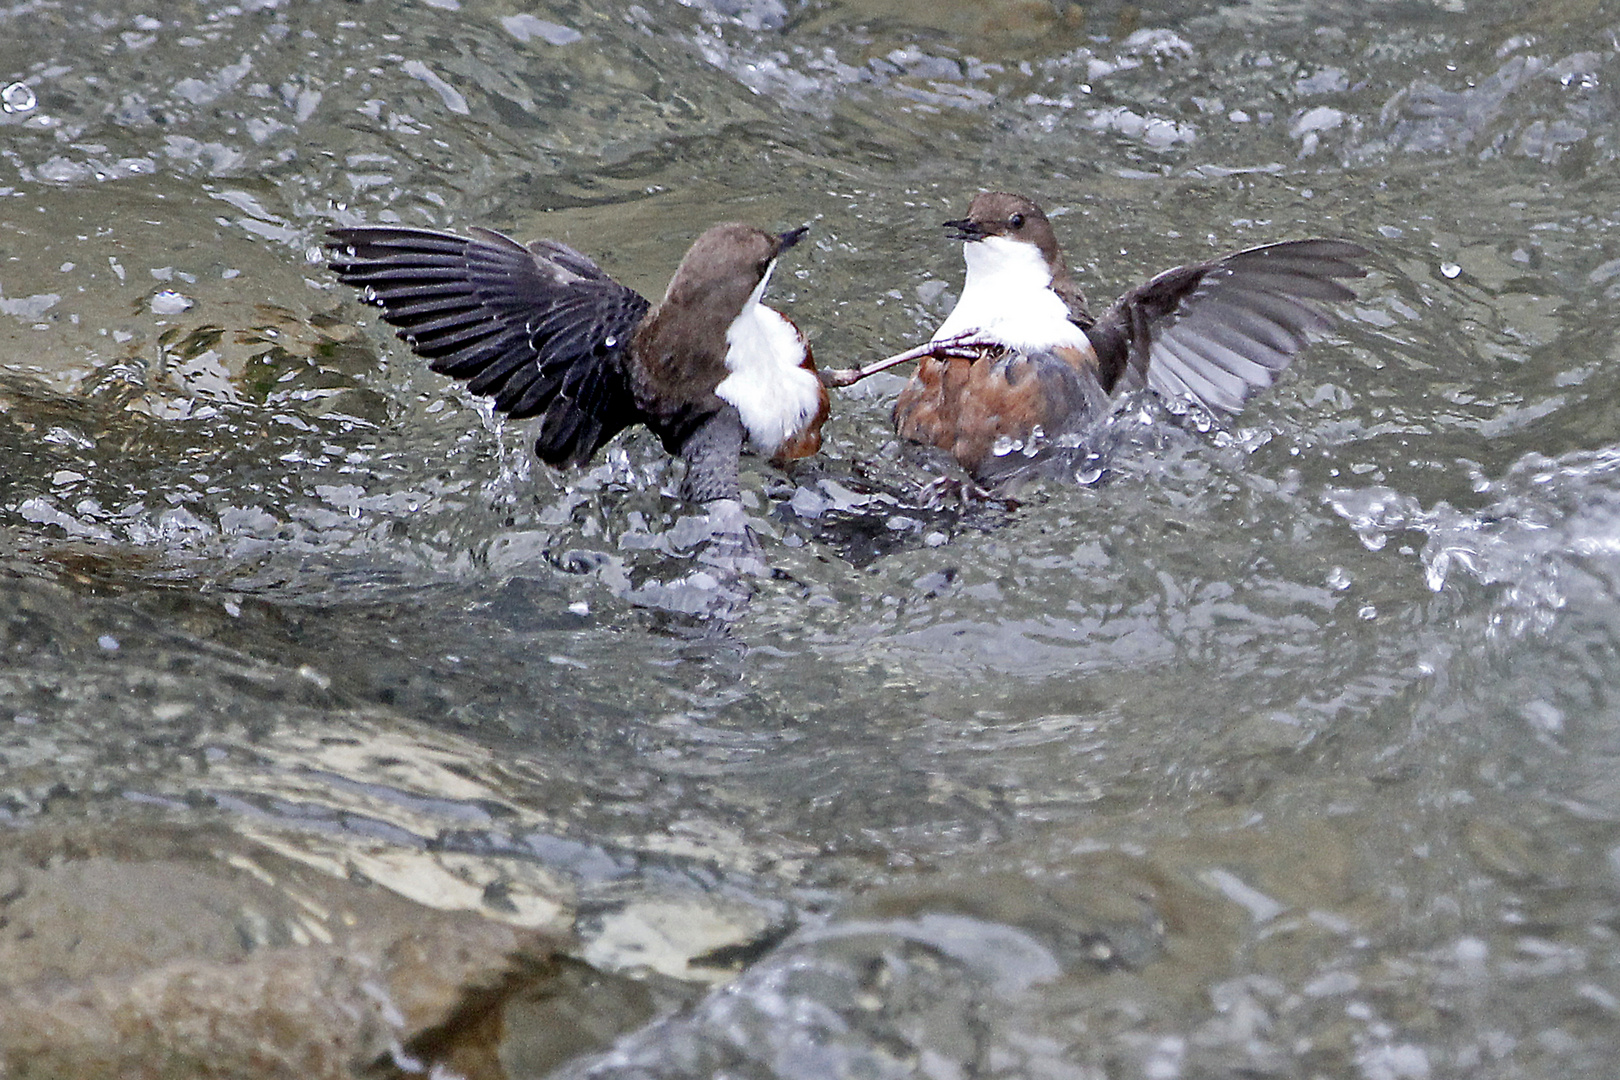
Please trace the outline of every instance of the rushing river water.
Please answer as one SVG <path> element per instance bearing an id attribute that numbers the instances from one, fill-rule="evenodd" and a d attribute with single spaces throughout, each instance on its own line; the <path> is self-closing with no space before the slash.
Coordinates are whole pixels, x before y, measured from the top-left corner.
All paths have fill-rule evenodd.
<path id="1" fill-rule="evenodd" d="M 627 3 L 3 0 L 0 10 L 0 453 L 0 983 L 12 1004 L 104 995 L 143 972 L 326 941 L 342 888 L 558 935 L 581 990 L 568 1021 L 509 1006 L 496 1075 L 596 1077 L 1490 1077 L 1611 1077 L 1620 1035 L 1620 110 L 1620 14 L 1597 0 L 1087 4 L 1021 0 L 649 0 Z M 1041 198 L 1089 295 L 1107 298 L 1164 267 L 1271 240 L 1342 235 L 1375 251 L 1337 330 L 1225 426 L 1139 399 L 1112 422 L 1119 446 L 1105 481 L 1038 486 L 1009 511 L 920 508 L 927 472 L 895 443 L 887 412 L 902 379 L 880 376 L 836 397 L 823 455 L 788 475 L 753 462 L 744 480 L 775 573 L 730 621 L 679 614 L 691 533 L 657 440 L 634 432 L 572 475 L 533 463 L 523 435 L 409 354 L 320 264 L 323 228 L 358 221 L 492 228 L 565 240 L 655 297 L 693 236 L 723 218 L 812 231 L 778 269 L 772 293 L 831 367 L 865 362 L 923 339 L 961 287 L 961 251 L 938 226 L 990 186 Z M 75 952 L 77 907 L 35 899 L 71 865 L 82 898 L 102 856 L 126 945 Z M 109 1075 L 60 1028 L 49 1040 L 0 1019 L 0 1058 L 19 1076 Z M 297 903 L 293 919 L 149 867 L 211 863 Z M 218 1052 L 216 1075 L 265 1075 Z"/>

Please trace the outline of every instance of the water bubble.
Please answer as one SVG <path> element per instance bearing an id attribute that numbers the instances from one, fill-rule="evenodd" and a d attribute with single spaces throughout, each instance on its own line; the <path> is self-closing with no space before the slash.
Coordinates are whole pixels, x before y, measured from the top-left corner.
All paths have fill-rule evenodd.
<path id="1" fill-rule="evenodd" d="M 991 452 L 994 456 L 1003 457 L 1021 449 L 1023 445 L 1022 441 L 1014 439 L 1007 435 L 999 435 L 992 445 Z"/>
<path id="2" fill-rule="evenodd" d="M 37 98 L 29 86 L 21 82 L 13 82 L 0 91 L 0 107 L 7 113 L 21 113 L 33 110 L 37 104 Z"/>

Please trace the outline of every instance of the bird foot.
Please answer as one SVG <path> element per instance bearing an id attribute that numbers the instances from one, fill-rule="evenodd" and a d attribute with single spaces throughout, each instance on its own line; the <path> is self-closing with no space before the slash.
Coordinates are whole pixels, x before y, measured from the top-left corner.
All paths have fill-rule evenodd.
<path id="1" fill-rule="evenodd" d="M 742 614 L 755 592 L 755 580 L 772 574 L 761 545 L 739 499 L 724 498 L 706 501 L 703 513 L 683 514 L 663 533 L 655 547 L 669 557 L 665 564 L 679 576 L 649 579 L 630 591 L 629 599 L 639 606 L 708 619 L 727 620 Z"/>
<path id="2" fill-rule="evenodd" d="M 967 510 L 976 506 L 993 505 L 1010 511 L 1020 505 L 1016 499 L 998 495 L 969 478 L 942 476 L 920 486 L 918 493 L 918 504 L 929 509 L 944 509 L 948 504 Z"/>
<path id="3" fill-rule="evenodd" d="M 709 502 L 706 507 L 709 536 L 696 551 L 696 559 L 702 565 L 735 576 L 766 576 L 770 573 L 761 544 L 748 524 L 747 516 L 740 502 L 733 499 L 720 499 Z"/>

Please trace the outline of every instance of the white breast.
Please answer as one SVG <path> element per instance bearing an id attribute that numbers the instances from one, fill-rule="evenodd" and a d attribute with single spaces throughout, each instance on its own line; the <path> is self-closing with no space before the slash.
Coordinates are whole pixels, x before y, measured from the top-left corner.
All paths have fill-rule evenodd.
<path id="1" fill-rule="evenodd" d="M 1050 288 L 1052 273 L 1039 249 L 1032 244 L 996 235 L 963 244 L 967 274 L 960 300 L 932 337 L 935 342 L 969 333 L 1025 351 L 1062 346 L 1087 347 L 1089 343 L 1082 330 L 1069 320 L 1069 311 L 1061 298 Z"/>
<path id="2" fill-rule="evenodd" d="M 820 385 L 816 374 L 800 366 L 806 355 L 806 347 L 796 328 L 782 315 L 760 301 L 771 275 L 768 271 L 727 331 L 726 365 L 730 373 L 716 388 L 717 395 L 737 408 L 755 451 L 765 455 L 774 454 L 788 438 L 802 429 L 820 408 Z"/>

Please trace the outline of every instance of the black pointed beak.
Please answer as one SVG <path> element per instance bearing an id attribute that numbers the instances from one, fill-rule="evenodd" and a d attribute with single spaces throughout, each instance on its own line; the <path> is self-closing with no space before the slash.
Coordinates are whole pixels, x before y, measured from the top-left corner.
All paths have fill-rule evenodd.
<path id="1" fill-rule="evenodd" d="M 943 227 L 954 230 L 951 239 L 970 242 L 984 239 L 988 234 L 981 225 L 967 218 L 944 221 Z"/>
<path id="2" fill-rule="evenodd" d="M 808 232 L 809 226 L 805 225 L 795 229 L 778 234 L 777 239 L 777 251 L 778 255 L 792 247 Z"/>

